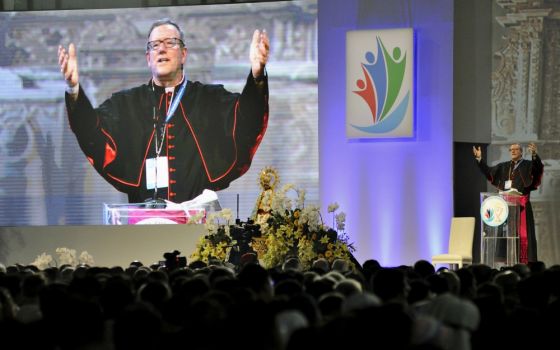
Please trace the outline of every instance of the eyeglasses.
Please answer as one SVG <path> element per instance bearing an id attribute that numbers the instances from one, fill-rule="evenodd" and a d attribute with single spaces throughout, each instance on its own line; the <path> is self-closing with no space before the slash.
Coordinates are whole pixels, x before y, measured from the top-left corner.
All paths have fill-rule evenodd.
<path id="1" fill-rule="evenodd" d="M 150 41 L 147 44 L 147 49 L 150 50 L 154 51 L 160 49 L 162 44 L 165 48 L 169 49 L 176 48 L 179 46 L 184 46 L 184 44 L 182 40 L 177 38 L 164 38 L 166 39 Z"/>

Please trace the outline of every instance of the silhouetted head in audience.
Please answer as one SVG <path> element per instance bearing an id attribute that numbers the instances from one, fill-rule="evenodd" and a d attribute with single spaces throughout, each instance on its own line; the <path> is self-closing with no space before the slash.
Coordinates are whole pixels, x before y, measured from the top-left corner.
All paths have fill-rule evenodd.
<path id="1" fill-rule="evenodd" d="M 536 273 L 518 282 L 517 288 L 520 302 L 522 306 L 539 311 L 544 311 L 549 303 L 550 297 L 550 289 L 546 279 L 543 273 Z"/>
<path id="2" fill-rule="evenodd" d="M 296 295 L 303 293 L 304 289 L 302 284 L 296 280 L 292 279 L 287 279 L 279 281 L 275 284 L 274 289 L 274 296 L 284 296 L 290 298 Z"/>
<path id="3" fill-rule="evenodd" d="M 438 273 L 440 275 L 446 280 L 449 292 L 457 296 L 459 295 L 460 289 L 461 288 L 460 284 L 460 280 L 456 273 L 453 271 L 449 270 L 445 270 Z"/>
<path id="4" fill-rule="evenodd" d="M 428 284 L 429 282 L 431 292 L 437 295 L 449 292 L 449 285 L 446 278 L 440 273 L 439 273 L 432 275 L 427 278 Z"/>
<path id="5" fill-rule="evenodd" d="M 316 272 L 321 275 L 322 275 L 330 271 L 330 267 L 329 263 L 326 259 L 322 258 L 317 258 L 312 264 L 311 270 Z"/>
<path id="6" fill-rule="evenodd" d="M 524 279 L 528 277 L 531 273 L 531 269 L 526 264 L 518 263 L 513 266 L 512 269 L 514 271 L 519 275 L 521 279 Z"/>
<path id="7" fill-rule="evenodd" d="M 493 271 L 491 267 L 487 265 L 483 264 L 474 264 L 469 266 L 469 267 L 475 278 L 477 285 L 479 285 L 483 283 L 491 281 L 493 277 Z"/>
<path id="8" fill-rule="evenodd" d="M 318 306 L 322 316 L 323 320 L 327 322 L 341 315 L 342 311 L 342 306 L 345 299 L 343 295 L 335 291 L 331 291 L 321 296 L 318 301 Z"/>
<path id="9" fill-rule="evenodd" d="M 544 275 L 548 283 L 551 294 L 555 299 L 560 300 L 560 265 L 553 265 L 544 272 Z"/>
<path id="10" fill-rule="evenodd" d="M 331 269 L 333 271 L 337 271 L 344 275 L 350 272 L 351 272 L 349 262 L 343 259 L 338 258 L 333 261 Z"/>
<path id="11" fill-rule="evenodd" d="M 132 261 L 129 265 L 129 266 L 133 266 L 138 267 L 144 266 L 142 262 L 137 260 Z"/>
<path id="12" fill-rule="evenodd" d="M 476 299 L 484 299 L 490 302 L 488 304 L 499 305 L 504 305 L 504 297 L 502 288 L 494 282 L 484 282 L 478 286 L 476 294 L 477 294 Z"/>
<path id="13" fill-rule="evenodd" d="M 286 260 L 282 266 L 282 270 L 285 271 L 293 270 L 296 271 L 301 271 L 301 265 L 299 259 L 296 257 L 291 257 L 287 259 Z"/>
<path id="14" fill-rule="evenodd" d="M 48 284 L 56 282 L 60 280 L 60 272 L 58 268 L 56 267 L 47 267 L 41 272 L 42 274 L 45 278 L 46 283 Z"/>
<path id="15" fill-rule="evenodd" d="M 514 271 L 510 269 L 510 270 L 501 271 L 494 276 L 493 281 L 502 288 L 504 295 L 510 295 L 517 292 L 517 284 L 521 279 L 519 275 Z"/>
<path id="16" fill-rule="evenodd" d="M 11 275 L 15 274 L 19 274 L 20 270 L 20 266 L 16 264 L 14 265 L 10 265 L 6 267 L 6 274 Z"/>
<path id="17" fill-rule="evenodd" d="M 171 297 L 171 291 L 167 283 L 162 281 L 152 280 L 153 281 L 148 281 L 142 285 L 140 287 L 137 292 L 138 301 L 149 303 L 154 306 L 158 310 L 162 310 L 164 305 Z"/>
<path id="18" fill-rule="evenodd" d="M 335 285 L 334 290 L 339 293 L 346 297 L 348 297 L 355 294 L 359 294 L 363 292 L 361 283 L 351 278 L 347 278 L 341 281 L 340 281 Z"/>
<path id="19" fill-rule="evenodd" d="M 224 266 L 217 266 L 211 270 L 208 275 L 208 280 L 211 286 L 214 286 L 214 282 L 218 279 L 226 278 L 231 279 L 235 278 L 235 272 L 230 269 Z"/>
<path id="20" fill-rule="evenodd" d="M 100 301 L 104 314 L 107 319 L 113 319 L 129 305 L 134 301 L 134 293 L 131 279 L 126 275 L 118 275 L 112 276 L 106 281 L 100 297 Z"/>
<path id="21" fill-rule="evenodd" d="M 466 298 L 471 300 L 475 297 L 477 285 L 474 275 L 471 270 L 465 267 L 463 267 L 455 271 L 460 280 L 460 295 Z"/>
<path id="22" fill-rule="evenodd" d="M 250 252 L 243 254 L 240 259 L 239 268 L 241 268 L 246 265 L 251 264 L 259 264 L 257 253 Z"/>
<path id="23" fill-rule="evenodd" d="M 528 266 L 532 274 L 533 273 L 540 273 L 545 271 L 546 270 L 546 266 L 544 262 L 542 261 L 534 261 L 532 262 L 528 262 Z"/>
<path id="24" fill-rule="evenodd" d="M 317 302 L 321 296 L 334 290 L 335 281 L 332 280 L 332 279 L 320 277 L 309 283 L 306 287 L 306 292 L 312 296 Z"/>
<path id="25" fill-rule="evenodd" d="M 60 271 L 61 271 L 61 280 L 67 283 L 68 283 L 72 280 L 75 269 L 71 266 L 67 265 L 63 267 L 62 267 Z"/>
<path id="26" fill-rule="evenodd" d="M 429 262 L 425 260 L 419 260 L 414 264 L 413 268 L 414 270 L 420 277 L 425 279 L 431 275 L 435 274 L 435 267 Z"/>
<path id="27" fill-rule="evenodd" d="M 193 261 L 188 264 L 188 267 L 193 270 L 201 269 L 207 267 L 207 265 L 204 261 L 200 260 L 195 260 L 197 261 Z"/>
<path id="28" fill-rule="evenodd" d="M 113 330 L 113 340 L 115 350 L 143 349 L 147 350 L 160 349 L 163 343 L 162 334 L 163 323 L 160 314 L 154 309 L 152 305 L 143 303 L 135 303 L 126 307 L 123 313 L 116 318 Z"/>
<path id="29" fill-rule="evenodd" d="M 2 322 L 15 320 L 16 315 L 18 306 L 14 301 L 9 291 L 5 287 L 0 287 L 0 327 L 2 327 Z"/>
<path id="30" fill-rule="evenodd" d="M 266 300 L 270 300 L 273 295 L 273 291 L 272 280 L 268 272 L 261 266 L 257 264 L 253 263 L 249 263 L 242 266 L 237 276 L 242 285 L 248 288 L 254 292 L 259 299 Z"/>
<path id="31" fill-rule="evenodd" d="M 389 302 L 406 303 L 409 290 L 409 285 L 406 279 L 405 273 L 401 269 L 393 268 L 383 268 L 374 275 L 372 281 L 372 289 L 375 295 L 376 295 L 385 303 Z"/>
<path id="32" fill-rule="evenodd" d="M 430 286 L 428 282 L 424 279 L 415 279 L 410 281 L 410 290 L 407 298 L 408 304 L 412 304 L 429 299 L 430 295 Z"/>
<path id="33" fill-rule="evenodd" d="M 320 312 L 318 308 L 317 301 L 310 295 L 306 293 L 301 293 L 295 295 L 288 300 L 287 308 L 289 309 L 292 308 L 301 311 L 305 316 L 308 322 L 311 326 L 317 325 L 320 320 Z"/>
<path id="34" fill-rule="evenodd" d="M 38 299 L 39 293 L 42 288 L 46 285 L 46 281 L 42 274 L 35 274 L 29 275 L 24 277 L 22 281 L 21 288 L 21 293 L 24 298 L 28 300 L 33 300 Z"/>

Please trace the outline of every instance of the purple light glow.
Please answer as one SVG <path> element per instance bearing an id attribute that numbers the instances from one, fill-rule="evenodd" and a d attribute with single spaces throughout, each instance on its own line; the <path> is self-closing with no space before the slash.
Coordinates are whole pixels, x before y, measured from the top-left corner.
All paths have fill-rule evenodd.
<path id="1" fill-rule="evenodd" d="M 330 202 L 338 202 L 341 210 L 347 213 L 346 229 L 357 249 L 355 255 L 359 262 L 376 258 L 383 266 L 409 265 L 420 259 L 430 260 L 431 256 L 447 250 L 448 233 L 453 211 L 452 170 L 453 113 L 452 108 L 453 78 L 453 2 L 445 0 L 433 1 L 420 0 L 400 2 L 347 0 L 343 2 L 334 0 L 320 0 L 319 5 L 319 128 L 320 190 L 321 207 L 326 208 Z M 416 106 L 415 138 L 407 139 L 347 141 L 345 134 L 345 97 L 346 93 L 345 40 L 347 31 L 356 30 L 394 28 L 413 27 L 416 34 L 416 70 L 414 99 Z"/>

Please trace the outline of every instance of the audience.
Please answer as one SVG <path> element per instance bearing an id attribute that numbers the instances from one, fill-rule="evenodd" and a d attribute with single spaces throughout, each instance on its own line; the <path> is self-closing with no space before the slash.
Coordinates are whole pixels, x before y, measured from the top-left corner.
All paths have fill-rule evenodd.
<path id="1" fill-rule="evenodd" d="M 4 348 L 15 348 L 76 349 L 155 349 L 174 348 L 207 349 L 232 348 L 285 350 L 307 348 L 340 348 L 363 347 L 399 349 L 437 349 L 546 348 L 546 341 L 554 341 L 556 329 L 560 326 L 560 266 L 547 267 L 542 263 L 527 265 L 518 264 L 499 271 L 478 263 L 455 270 L 443 268 L 437 270 L 428 261 L 419 260 L 413 266 L 383 267 L 375 260 L 368 260 L 361 266 L 354 266 L 343 260 L 317 259 L 309 270 L 304 270 L 297 257 L 291 257 L 275 269 L 268 270 L 260 266 L 255 256 L 247 254 L 236 268 L 215 260 L 209 263 L 193 262 L 184 268 L 168 270 L 159 266 L 146 266 L 136 260 L 127 267 L 60 266 L 39 270 L 32 266 L 0 265 L 0 334 Z M 522 324 L 524 330 L 511 337 L 511 331 Z"/>

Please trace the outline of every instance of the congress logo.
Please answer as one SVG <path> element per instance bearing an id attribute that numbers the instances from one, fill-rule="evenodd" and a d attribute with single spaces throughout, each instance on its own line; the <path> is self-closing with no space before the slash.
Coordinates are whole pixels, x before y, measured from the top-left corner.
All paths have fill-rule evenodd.
<path id="1" fill-rule="evenodd" d="M 506 221 L 509 214 L 509 208 L 507 203 L 502 197 L 498 196 L 490 196 L 483 201 L 481 205 L 480 212 L 481 218 L 484 223 L 489 226 L 496 227 L 502 225 Z"/>
<path id="2" fill-rule="evenodd" d="M 348 138 L 361 138 L 380 137 L 384 138 L 413 137 L 413 65 L 414 57 L 413 42 L 413 30 L 403 29 L 368 31 L 352 31 L 347 33 L 347 124 L 346 129 Z"/>

